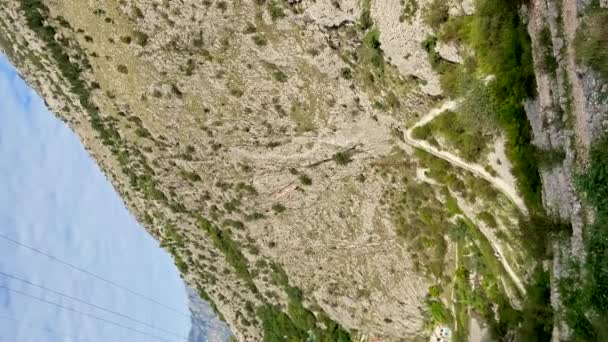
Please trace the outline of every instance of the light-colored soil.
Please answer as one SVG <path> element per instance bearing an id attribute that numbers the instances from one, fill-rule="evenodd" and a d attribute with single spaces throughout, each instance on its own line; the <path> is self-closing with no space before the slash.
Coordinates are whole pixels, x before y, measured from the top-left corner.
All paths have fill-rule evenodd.
<path id="1" fill-rule="evenodd" d="M 488 160 L 491 166 L 496 172 L 498 177 L 503 179 L 509 184 L 515 186 L 516 180 L 512 173 L 511 174 L 512 165 L 510 161 L 506 155 L 505 142 L 506 142 L 504 136 L 500 136 L 495 140 L 494 145 L 494 151 L 490 152 L 488 156 Z"/>

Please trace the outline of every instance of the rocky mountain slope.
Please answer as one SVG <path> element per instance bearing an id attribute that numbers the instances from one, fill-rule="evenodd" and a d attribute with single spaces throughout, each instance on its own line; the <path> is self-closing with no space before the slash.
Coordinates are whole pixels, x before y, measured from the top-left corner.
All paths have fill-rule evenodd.
<path id="1" fill-rule="evenodd" d="M 532 82 L 531 63 L 539 64 L 538 24 L 550 16 L 541 2 L 523 6 L 497 0 L 469 1 L 359 0 L 182 0 L 178 1 L 132 0 L 90 2 L 67 0 L 1 0 L 0 5 L 0 47 L 46 100 L 49 107 L 77 133 L 136 216 L 173 256 L 185 280 L 223 316 L 238 340 L 305 340 L 311 336 L 323 341 L 423 339 L 445 328 L 457 339 L 467 339 L 470 316 L 480 316 L 497 337 L 516 334 L 528 309 L 528 290 L 542 266 L 528 240 L 529 217 L 541 210 L 535 207 L 538 172 L 530 162 L 529 126 L 520 103 L 534 94 L 502 92 L 501 83 L 510 74 L 491 63 L 493 51 L 482 43 L 494 28 L 515 35 L 518 48 L 501 55 L 515 54 L 524 76 L 513 82 Z M 563 219 L 578 209 L 573 194 L 571 152 L 566 151 L 562 169 L 541 169 L 545 207 L 557 206 Z M 548 103 L 551 78 L 536 72 L 537 97 L 527 105 L 535 144 L 548 150 L 565 144 L 566 129 L 545 130 Z M 571 56 L 558 59 L 567 74 Z M 590 143 L 581 132 L 581 151 L 588 150 Z M 492 15 L 499 25 L 483 30 Z M 579 239 L 582 226 L 574 224 L 574 240 Z M 500 27 L 506 17 L 523 18 Z M 513 120 L 502 114 L 510 110 L 519 119 Z M 600 86 L 587 79 L 586 87 Z"/>

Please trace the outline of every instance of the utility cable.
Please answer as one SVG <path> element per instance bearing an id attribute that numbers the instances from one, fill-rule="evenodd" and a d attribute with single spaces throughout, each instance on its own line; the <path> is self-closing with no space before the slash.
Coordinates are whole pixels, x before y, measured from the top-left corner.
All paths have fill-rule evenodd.
<path id="1" fill-rule="evenodd" d="M 157 340 L 169 342 L 169 340 L 159 336 L 152 334 L 124 325 L 120 323 L 109 320 L 102 317 L 78 310 L 64 305 L 31 295 L 27 293 L 4 286 L 0 286 L 0 289 L 6 289 L 7 291 L 22 295 L 23 296 L 49 304 L 68 311 L 101 321 L 111 325 L 119 327 L 133 332 L 147 336 L 153 338 Z"/>
<path id="2" fill-rule="evenodd" d="M 44 256 L 53 261 L 60 263 L 73 269 L 88 275 L 113 286 L 121 289 L 136 296 L 179 314 L 189 319 L 190 315 L 180 310 L 162 303 L 152 298 L 130 289 L 115 282 L 107 279 L 101 276 L 63 260 L 38 249 L 22 243 L 10 237 L 0 233 L 0 238 L 4 239 L 16 245 L 27 249 L 36 253 Z"/>
<path id="3" fill-rule="evenodd" d="M 44 331 L 51 334 L 63 337 L 69 339 L 73 341 L 78 341 L 85 342 L 90 341 L 86 339 L 82 339 L 72 335 L 53 329 L 38 326 L 32 323 L 26 322 L 13 317 L 2 315 L 0 315 L 0 319 L 2 319 L 18 323 L 24 323 L 30 326 L 34 327 L 39 330 Z"/>
<path id="4" fill-rule="evenodd" d="M 25 279 L 0 271 L 0 275 L 10 279 L 16 280 L 29 285 L 42 289 L 60 296 L 100 310 L 109 313 L 146 326 L 150 328 L 158 330 L 168 334 L 170 334 L 187 341 L 187 338 L 175 332 L 158 327 L 146 322 L 107 308 L 86 301 L 70 295 L 51 289 L 42 285 L 36 284 Z"/>

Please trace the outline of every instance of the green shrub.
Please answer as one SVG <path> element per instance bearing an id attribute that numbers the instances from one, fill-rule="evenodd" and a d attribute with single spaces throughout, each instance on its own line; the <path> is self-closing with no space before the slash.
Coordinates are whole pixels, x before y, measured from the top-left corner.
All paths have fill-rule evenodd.
<path id="1" fill-rule="evenodd" d="M 174 262 L 181 274 L 187 274 L 188 272 L 188 266 L 173 248 L 171 251 L 170 251 L 173 256 Z"/>
<path id="2" fill-rule="evenodd" d="M 424 19 L 425 23 L 435 30 L 439 30 L 440 26 L 448 21 L 449 15 L 449 3 L 444 0 L 434 0 L 425 7 L 425 12 Z"/>
<path id="3" fill-rule="evenodd" d="M 489 148 L 491 136 L 486 133 L 483 126 L 477 123 L 472 117 L 467 118 L 465 114 L 458 114 L 448 110 L 426 125 L 428 132 L 435 132 L 444 138 L 448 144 L 459 150 L 463 158 L 470 161 L 477 161 L 485 157 L 485 155 Z M 427 132 L 418 132 L 422 134 Z"/>
<path id="4" fill-rule="evenodd" d="M 134 34 L 135 43 L 143 47 L 144 46 L 146 46 L 149 40 L 149 36 L 145 33 L 140 31 L 134 31 L 133 36 Z"/>
<path id="5" fill-rule="evenodd" d="M 360 29 L 364 31 L 372 27 L 373 25 L 373 21 L 371 18 L 371 0 L 362 0 L 361 3 L 361 13 L 359 21 Z"/>
<path id="6" fill-rule="evenodd" d="M 401 22 L 407 21 L 408 23 L 412 23 L 413 18 L 415 17 L 419 9 L 419 7 L 418 0 L 402 0 L 400 1 L 401 7 L 401 13 L 399 19 L 400 23 Z"/>
<path id="7" fill-rule="evenodd" d="M 438 39 L 436 36 L 430 35 L 421 43 L 423 49 L 427 52 L 428 58 L 431 65 L 435 68 L 439 68 L 442 61 L 442 59 L 438 52 L 436 48 Z"/>
<path id="8" fill-rule="evenodd" d="M 299 177 L 300 182 L 304 185 L 308 186 L 312 184 L 312 180 L 309 176 L 305 174 L 301 174 Z"/>
<path id="9" fill-rule="evenodd" d="M 608 336 L 608 136 L 605 136 L 593 145 L 590 154 L 590 163 L 583 174 L 579 175 L 576 183 L 579 190 L 584 193 L 587 201 L 595 209 L 596 215 L 595 221 L 586 227 L 586 249 L 587 254 L 581 269 L 576 272 L 571 272 L 576 276 L 564 281 L 560 288 L 564 294 L 564 305 L 567 309 L 566 320 L 580 340 L 606 340 Z"/>
<path id="10" fill-rule="evenodd" d="M 192 182 L 196 182 L 201 181 L 201 177 L 195 172 L 185 171 L 186 170 L 181 170 L 180 174 L 182 177 L 183 178 Z"/>
<path id="11" fill-rule="evenodd" d="M 368 64 L 372 66 L 379 75 L 382 76 L 384 68 L 384 57 L 381 48 L 380 49 L 381 44 L 379 39 L 380 33 L 378 29 L 373 29 L 366 33 L 363 39 L 363 43 L 362 47 L 358 51 L 364 64 Z"/>
<path id="12" fill-rule="evenodd" d="M 430 299 L 426 301 L 427 311 L 432 321 L 437 324 L 445 324 L 449 322 L 451 316 L 448 310 L 442 302 L 438 300 L 430 300 Z"/>
<path id="13" fill-rule="evenodd" d="M 381 45 L 379 38 L 380 36 L 380 31 L 376 28 L 367 33 L 363 38 L 363 42 L 365 46 L 371 49 L 379 49 Z"/>
<path id="14" fill-rule="evenodd" d="M 352 79 L 352 71 L 349 67 L 345 67 L 340 70 L 340 72 L 341 76 L 345 79 L 348 80 Z"/>
<path id="15" fill-rule="evenodd" d="M 266 37 L 262 34 L 256 34 L 252 36 L 252 39 L 255 44 L 259 46 L 265 46 L 267 45 L 267 41 Z"/>
<path id="16" fill-rule="evenodd" d="M 272 210 L 275 211 L 277 213 L 281 213 L 285 211 L 286 209 L 287 208 L 283 205 L 279 203 L 275 203 L 274 205 L 273 203 Z"/>
<path id="17" fill-rule="evenodd" d="M 602 9 L 598 8 L 596 3 L 591 9 L 587 16 L 582 20 L 576 36 L 575 45 L 576 55 L 579 62 L 587 65 L 600 74 L 603 79 L 608 81 L 608 48 L 608 25 L 605 24 L 608 22 L 608 9 Z"/>
<path id="18" fill-rule="evenodd" d="M 432 136 L 432 133 L 431 126 L 427 124 L 428 125 L 419 126 L 415 128 L 412 132 L 412 137 L 416 139 L 426 140 Z"/>
<path id="19" fill-rule="evenodd" d="M 289 285 L 288 277 L 285 272 L 278 264 L 273 263 L 269 265 L 272 270 L 271 276 L 274 284 L 283 288 L 287 295 L 289 300 L 286 314 L 277 306 L 265 305 L 257 308 L 257 314 L 261 321 L 264 331 L 264 341 L 302 341 L 311 339 L 312 334 L 315 341 L 332 342 L 338 341 L 345 342 L 351 342 L 350 334 L 337 324 L 326 316 L 322 311 L 315 314 L 303 306 L 303 293 L 299 288 Z M 317 322 L 321 323 L 325 329 L 319 327 Z"/>
<path id="20" fill-rule="evenodd" d="M 493 215 L 485 211 L 481 212 L 477 215 L 477 218 L 483 222 L 488 226 L 492 228 L 497 228 L 498 226 L 496 220 Z"/>
<path id="21" fill-rule="evenodd" d="M 314 314 L 308 310 L 303 307 L 300 303 L 292 301 L 288 306 L 288 311 L 289 315 L 292 319 L 293 323 L 300 329 L 304 331 L 308 331 L 314 329 L 316 321 Z"/>
<path id="22" fill-rule="evenodd" d="M 124 64 L 120 64 L 118 65 L 117 66 L 117 71 L 123 74 L 128 74 L 128 70 L 127 66 L 123 65 Z"/>
<path id="23" fill-rule="evenodd" d="M 336 152 L 338 153 L 334 154 L 332 158 L 336 164 L 344 166 L 345 165 L 346 165 L 353 161 L 352 160 L 348 152 Z"/>
<path id="24" fill-rule="evenodd" d="M 135 134 L 139 137 L 146 138 L 151 136 L 151 134 L 146 128 L 142 127 L 137 127 L 135 130 Z"/>
<path id="25" fill-rule="evenodd" d="M 594 144 L 590 152 L 590 158 L 591 162 L 589 166 L 583 174 L 579 175 L 576 182 L 577 186 L 586 196 L 587 201 L 600 213 L 604 214 L 608 214 L 608 134 Z"/>
<path id="26" fill-rule="evenodd" d="M 273 72 L 273 78 L 277 81 L 283 83 L 287 82 L 288 78 L 288 76 L 281 70 L 278 69 Z"/>
<path id="27" fill-rule="evenodd" d="M 223 252 L 226 260 L 235 270 L 236 274 L 241 278 L 250 284 L 253 284 L 251 274 L 249 273 L 247 260 L 241 252 L 238 243 L 231 239 L 232 238 L 219 228 L 207 220 L 201 217 L 198 218 L 200 228 L 205 231 L 218 249 Z"/>
<path id="28" fill-rule="evenodd" d="M 283 312 L 276 306 L 265 305 L 257 309 L 257 315 L 262 322 L 262 326 L 264 331 L 264 342 L 304 341 L 308 336 L 305 330 L 300 329 L 299 327 L 295 325 L 288 315 Z"/>
<path id="29" fill-rule="evenodd" d="M 268 44 L 268 40 L 265 38 L 267 37 L 262 34 L 254 34 L 251 38 L 255 44 L 255 45 L 260 46 L 265 46 Z"/>
<path id="30" fill-rule="evenodd" d="M 269 13 L 273 21 L 276 20 L 283 18 L 286 16 L 283 8 L 279 2 L 280 1 L 274 0 L 269 0 L 267 6 L 268 13 Z"/>

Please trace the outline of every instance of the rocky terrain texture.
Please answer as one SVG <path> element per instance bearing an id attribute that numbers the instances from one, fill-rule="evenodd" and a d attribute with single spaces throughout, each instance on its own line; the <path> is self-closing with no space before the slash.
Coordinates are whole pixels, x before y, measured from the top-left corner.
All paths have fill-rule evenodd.
<path id="1" fill-rule="evenodd" d="M 528 105 L 528 115 L 534 134 L 534 143 L 543 150 L 557 157 L 549 166 L 541 169 L 543 184 L 543 200 L 546 208 L 572 225 L 572 236 L 568 242 L 554 244 L 553 277 L 556 285 L 572 259 L 581 260 L 585 259 L 584 236 L 585 224 L 593 220 L 593 213 L 587 210 L 574 186 L 576 174 L 588 164 L 589 153 L 592 143 L 602 137 L 608 129 L 608 102 L 604 99 L 608 91 L 608 84 L 589 66 L 578 62 L 576 55 L 576 45 L 577 33 L 585 22 L 584 14 L 592 7 L 608 8 L 608 4 L 604 1 L 551 0 L 531 1 L 528 14 L 530 19 L 528 28 L 533 42 L 538 96 L 535 103 Z M 569 338 L 569 328 L 558 318 L 554 327 L 554 339 L 565 340 Z M 556 310 L 563 310 L 557 286 L 552 286 L 552 303 Z"/>
<path id="2" fill-rule="evenodd" d="M 415 130 L 433 121 L 446 110 L 460 110 L 460 99 L 445 99 L 438 62 L 465 68 L 475 53 L 463 40 L 428 40 L 437 33 L 429 14 L 439 3 L 442 24 L 473 17 L 476 1 L 352 0 L 179 0 L 76 1 L 72 0 L 0 0 L 0 47 L 45 100 L 49 107 L 79 135 L 140 223 L 171 252 L 186 282 L 228 323 L 237 341 L 303 341 L 313 334 L 320 341 L 427 339 L 436 327 L 449 326 L 457 338 L 467 338 L 470 317 L 474 311 L 488 323 L 505 310 L 521 310 L 536 261 L 531 258 L 518 224 L 529 213 L 505 150 L 505 138 L 497 128 L 482 132 L 488 142 L 472 160 L 447 138 L 438 136 L 431 142 L 415 137 Z M 572 255 L 582 255 L 582 231 L 586 213 L 571 184 L 574 170 L 594 139 L 605 127 L 606 104 L 592 95 L 606 86 L 576 62 L 569 52 L 581 4 L 567 0 L 559 8 L 551 0 L 536 0 L 521 9 L 526 17 L 534 54 L 538 97 L 526 105 L 536 145 L 561 157 L 551 168 L 541 168 L 544 205 L 573 224 Z M 551 51 L 558 65 L 554 73 L 542 72 L 547 47 L 539 38 L 548 26 Z M 494 75 L 476 75 L 480 87 L 493 83 Z M 476 331 L 487 330 L 475 322 Z"/>

